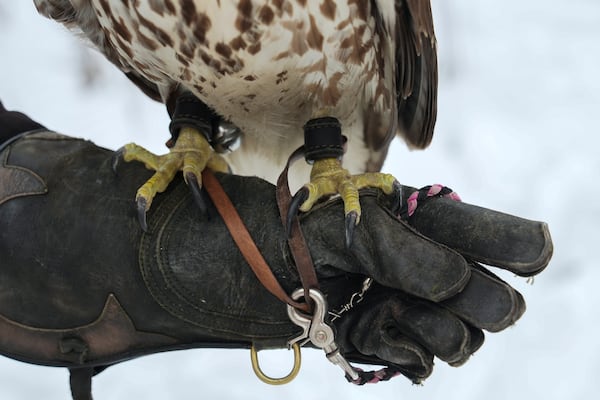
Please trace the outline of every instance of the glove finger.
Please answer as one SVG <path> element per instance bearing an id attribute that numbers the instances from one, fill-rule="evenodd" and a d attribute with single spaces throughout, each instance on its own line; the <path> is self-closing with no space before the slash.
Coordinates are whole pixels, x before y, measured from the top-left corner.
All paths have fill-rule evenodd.
<path id="1" fill-rule="evenodd" d="M 350 334 L 349 338 L 358 353 L 351 352 L 344 355 L 351 361 L 372 364 L 382 364 L 397 367 L 406 376 L 414 382 L 419 382 L 427 377 L 432 373 L 433 367 L 433 354 L 413 340 L 400 334 L 399 331 L 394 331 L 387 329 L 382 329 L 379 325 L 378 329 L 368 329 L 354 328 Z"/>
<path id="2" fill-rule="evenodd" d="M 411 338 L 419 343 L 429 351 L 442 360 L 451 364 L 464 362 L 483 344 L 483 335 L 481 331 L 466 324 L 449 311 L 433 303 L 423 301 L 407 299 L 397 295 L 385 304 L 388 308 L 388 324 L 393 323 L 386 328 L 390 331 L 397 331 L 406 336 Z"/>
<path id="3" fill-rule="evenodd" d="M 386 288 L 377 285 L 377 294 L 370 293 L 370 299 L 355 310 L 355 322 L 341 324 L 340 331 L 349 330 L 349 338 L 353 348 L 367 357 L 371 356 L 385 361 L 386 365 L 400 366 L 403 373 L 409 377 L 423 379 L 431 373 L 433 355 L 453 365 L 461 365 L 483 344 L 483 334 L 481 330 L 464 323 L 449 311 L 433 303 L 412 298 Z"/>
<path id="4" fill-rule="evenodd" d="M 483 345 L 485 337 L 483 331 L 480 329 L 466 324 L 470 332 L 470 339 L 468 349 L 464 352 L 464 356 L 453 361 L 448 361 L 448 364 L 454 367 L 458 367 L 464 364 L 471 356 L 474 353 Z"/>
<path id="5" fill-rule="evenodd" d="M 316 266 L 321 273 L 327 268 L 365 275 L 372 277 L 381 284 L 421 298 L 437 302 L 451 297 L 462 290 L 468 281 L 471 269 L 465 259 L 459 253 L 424 236 L 399 219 L 380 204 L 376 194 L 364 191 L 360 198 L 363 211 L 360 222 L 356 228 L 352 245 L 349 251 L 345 246 L 343 213 L 341 201 L 333 201 L 317 206 L 302 217 L 302 227 Z"/>
<path id="6" fill-rule="evenodd" d="M 528 220 L 499 212 L 445 198 L 430 198 L 416 209 L 415 213 L 409 220 L 410 224 L 427 237 L 451 247 L 467 257 L 476 261 L 506 269 L 520 276 L 530 276 L 541 272 L 549 263 L 553 250 L 552 240 L 546 223 Z"/>
<path id="7" fill-rule="evenodd" d="M 435 302 L 451 297 L 462 290 L 469 280 L 471 271 L 464 257 L 451 249 L 432 241 L 415 231 L 409 226 L 398 220 L 384 220 L 380 214 L 370 212 L 362 218 L 365 229 L 357 229 L 355 236 L 357 244 L 354 253 L 361 261 L 362 266 L 369 266 L 369 274 L 380 284 L 397 289 L 414 296 Z M 369 249 L 372 256 L 367 260 L 364 256 L 368 249 L 362 247 L 365 243 L 373 246 Z M 374 244 L 373 238 L 377 239 Z"/>
<path id="8" fill-rule="evenodd" d="M 479 328 L 494 332 L 500 331 L 513 324 L 520 318 L 525 311 L 525 302 L 521 294 L 499 278 L 478 264 L 473 264 L 470 280 L 462 292 L 451 298 L 442 302 L 441 304 L 465 321 Z"/>

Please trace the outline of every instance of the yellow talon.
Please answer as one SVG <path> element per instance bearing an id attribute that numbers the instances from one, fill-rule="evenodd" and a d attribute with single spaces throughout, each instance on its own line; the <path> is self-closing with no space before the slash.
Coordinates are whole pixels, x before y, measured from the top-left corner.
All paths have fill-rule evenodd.
<path id="1" fill-rule="evenodd" d="M 305 212 L 311 209 L 318 200 L 323 197 L 341 193 L 341 188 L 342 184 L 349 182 L 351 177 L 348 171 L 342 167 L 339 160 L 332 158 L 326 158 L 314 162 L 311 172 L 310 181 L 306 186 L 309 193 L 307 200 L 301 205 L 300 210 Z M 352 189 L 347 187 L 345 192 Z"/>
<path id="2" fill-rule="evenodd" d="M 142 162 L 149 169 L 156 171 L 154 175 L 139 188 L 136 195 L 136 200 L 145 206 L 145 211 L 149 210 L 152 202 L 157 193 L 165 191 L 169 184 L 174 178 L 178 171 L 182 171 L 186 182 L 189 176 L 194 176 L 198 182 L 198 187 L 201 187 L 201 173 L 207 167 L 218 172 L 228 172 L 229 168 L 225 160 L 219 155 L 214 152 L 205 137 L 194 128 L 186 127 L 181 129 L 175 145 L 171 148 L 169 153 L 161 156 L 152 153 L 138 145 L 131 143 L 124 146 L 122 154 L 123 160 L 127 162 L 134 161 Z"/>
<path id="3" fill-rule="evenodd" d="M 326 158 L 314 162 L 311 172 L 310 182 L 304 186 L 308 189 L 308 196 L 305 202 L 300 206 L 300 210 L 304 212 L 310 210 L 319 199 L 323 197 L 339 194 L 344 202 L 346 216 L 352 212 L 356 214 L 356 224 L 359 223 L 361 212 L 359 197 L 359 190 L 368 187 L 379 188 L 387 194 L 391 194 L 394 189 L 395 178 L 391 174 L 375 173 L 367 173 L 356 175 L 352 175 L 345 169 L 341 165 L 340 160 L 333 158 Z"/>

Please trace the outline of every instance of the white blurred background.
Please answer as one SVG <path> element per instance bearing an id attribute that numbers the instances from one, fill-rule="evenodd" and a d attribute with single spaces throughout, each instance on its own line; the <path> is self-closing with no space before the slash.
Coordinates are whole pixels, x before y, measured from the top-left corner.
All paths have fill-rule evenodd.
<path id="1" fill-rule="evenodd" d="M 303 368 L 297 380 L 283 388 L 262 385 L 252 374 L 248 351 L 226 350 L 192 350 L 145 357 L 109 368 L 94 380 L 95 399 L 196 399 L 200 398 L 289 399 L 460 399 L 596 399 L 600 370 L 600 266 L 598 262 L 600 202 L 600 159 L 598 155 L 600 116 L 600 2 L 596 0 L 504 0 L 433 0 L 439 48 L 440 78 L 439 116 L 433 144 L 425 152 L 409 152 L 399 140 L 394 145 L 384 169 L 415 186 L 441 182 L 457 190 L 465 201 L 549 223 L 555 246 L 555 255 L 548 269 L 530 285 L 523 279 L 503 274 L 526 298 L 529 310 L 515 326 L 501 333 L 488 335 L 482 349 L 463 367 L 451 368 L 438 360 L 433 375 L 421 386 L 414 386 L 404 378 L 365 387 L 348 385 L 338 370 L 317 351 L 305 351 Z M 30 0 L 0 0 L 0 98 L 8 109 L 23 110 L 48 127 L 69 135 L 83 137 L 112 149 L 132 140 L 163 154 L 168 122 L 164 107 L 149 100 L 110 65 L 57 24 L 39 16 Z M 67 370 L 34 366 L 0 357 L 0 399 L 69 399 Z M 283 351 L 261 353 L 266 369 L 276 375 L 288 368 L 290 354 Z"/>

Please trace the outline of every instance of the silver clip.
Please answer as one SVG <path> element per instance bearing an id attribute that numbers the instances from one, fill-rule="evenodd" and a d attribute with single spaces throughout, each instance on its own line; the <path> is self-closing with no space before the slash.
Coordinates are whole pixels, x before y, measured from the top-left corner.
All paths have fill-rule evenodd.
<path id="1" fill-rule="evenodd" d="M 299 343 L 300 347 L 310 341 L 309 335 L 312 322 L 312 317 L 308 315 L 289 305 L 288 304 L 287 309 L 288 315 L 291 321 L 298 326 L 302 328 L 302 333 L 297 336 L 292 338 L 288 340 L 288 348 L 291 348 L 294 344 Z M 298 292 L 298 290 L 292 294 L 292 297 L 296 300 L 302 296 L 294 298 L 293 296 Z M 299 289 L 300 292 L 303 293 L 303 289 Z"/>
<path id="2" fill-rule="evenodd" d="M 303 332 L 299 335 L 287 341 L 289 347 L 301 341 L 303 345 L 310 340 L 315 346 L 324 350 L 329 361 L 342 368 L 347 375 L 353 380 L 357 380 L 359 376 L 357 372 L 348 362 L 339 351 L 339 349 L 335 341 L 335 335 L 333 330 L 330 325 L 325 322 L 328 307 L 327 302 L 322 292 L 316 289 L 309 289 L 309 295 L 314 303 L 314 312 L 312 316 L 305 314 L 289 305 L 287 309 L 290 320 L 302 328 Z M 301 288 L 293 292 L 291 297 L 295 300 L 300 299 L 304 294 L 304 290 Z"/>

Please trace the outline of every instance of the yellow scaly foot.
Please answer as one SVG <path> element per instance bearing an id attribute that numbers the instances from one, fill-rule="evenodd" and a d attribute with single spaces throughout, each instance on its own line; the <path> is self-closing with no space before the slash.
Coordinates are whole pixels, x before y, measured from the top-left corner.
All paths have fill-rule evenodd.
<path id="1" fill-rule="evenodd" d="M 219 172 L 229 172 L 229 167 L 223 158 L 214 152 L 207 140 L 198 130 L 190 127 L 185 127 L 180 130 L 178 138 L 168 154 L 159 156 L 152 153 L 142 147 L 132 143 L 126 145 L 117 152 L 114 166 L 115 170 L 120 157 L 126 162 L 137 161 L 144 163 L 146 168 L 157 171 L 147 182 L 138 189 L 136 196 L 139 220 L 143 230 L 147 230 L 146 217 L 146 212 L 150 209 L 152 201 L 157 193 L 163 192 L 168 186 L 178 171 L 182 171 L 186 183 L 190 186 L 194 199 L 202 209 L 207 209 L 201 194 L 201 173 L 206 168 Z"/>
<path id="2" fill-rule="evenodd" d="M 310 210 L 318 200 L 324 197 L 339 194 L 344 203 L 346 234 L 346 247 L 351 245 L 354 228 L 360 221 L 361 213 L 361 208 L 359 200 L 359 190 L 368 187 L 378 188 L 388 195 L 395 193 L 399 196 L 400 186 L 396 179 L 390 174 L 378 173 L 367 173 L 352 175 L 342 167 L 340 159 L 335 158 L 326 158 L 314 161 L 311 173 L 310 182 L 303 186 L 293 198 L 290 207 L 288 217 L 288 226 L 291 226 L 291 220 L 299 210 L 305 212 Z M 396 202 L 401 202 L 399 197 Z"/>

